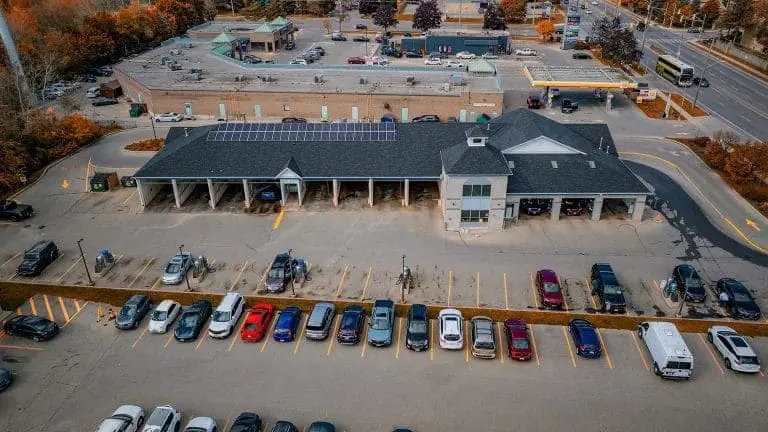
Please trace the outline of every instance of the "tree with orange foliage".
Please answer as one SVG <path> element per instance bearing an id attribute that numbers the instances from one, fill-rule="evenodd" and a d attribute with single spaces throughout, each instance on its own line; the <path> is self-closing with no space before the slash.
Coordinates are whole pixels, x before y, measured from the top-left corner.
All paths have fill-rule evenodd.
<path id="1" fill-rule="evenodd" d="M 555 30 L 554 26 L 551 21 L 547 20 L 540 20 L 536 26 L 536 30 L 542 37 L 545 41 L 550 39 Z"/>
<path id="2" fill-rule="evenodd" d="M 156 0 L 154 4 L 157 11 L 166 15 L 172 19 L 175 25 L 175 33 L 179 34 L 184 32 L 196 22 L 197 17 L 197 13 L 194 7 L 189 3 L 179 0 Z"/>

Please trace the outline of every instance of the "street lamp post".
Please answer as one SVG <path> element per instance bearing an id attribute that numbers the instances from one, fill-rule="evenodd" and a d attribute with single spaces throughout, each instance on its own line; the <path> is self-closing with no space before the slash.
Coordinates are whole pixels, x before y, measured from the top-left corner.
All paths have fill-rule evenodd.
<path id="1" fill-rule="evenodd" d="M 289 265 L 291 269 L 292 274 L 291 275 L 291 287 L 292 293 L 291 297 L 295 298 L 296 297 L 295 290 L 295 276 L 293 263 L 291 255 L 293 249 L 289 249 L 287 253 L 288 253 L 288 259 Z"/>
<path id="2" fill-rule="evenodd" d="M 692 103 L 692 108 L 695 112 L 695 109 L 701 87 L 701 83 L 705 78 L 706 73 L 708 69 L 711 56 L 711 52 L 713 49 L 714 39 L 714 35 L 710 42 L 710 46 L 706 54 L 705 63 L 699 83 L 696 90 L 694 99 Z"/>
<path id="3" fill-rule="evenodd" d="M 185 267 L 183 276 L 187 286 L 187 291 L 191 292 L 192 290 L 189 282 L 187 272 Z M 184 245 L 182 244 L 180 245 L 179 246 L 179 251 L 180 255 L 183 255 L 183 249 Z M 192 259 L 191 255 L 189 259 Z M 182 259 L 183 261 L 183 256 Z"/>
<path id="4" fill-rule="evenodd" d="M 404 253 L 402 256 L 402 279 L 403 279 L 401 287 L 401 303 L 405 303 L 405 289 L 406 285 L 408 282 L 406 276 L 405 260 L 406 256 Z"/>
<path id="5" fill-rule="evenodd" d="M 88 278 L 89 284 L 90 286 L 94 285 L 94 282 L 91 277 L 87 264 L 81 244 L 82 240 L 84 239 L 78 239 L 77 243 L 86 272 Z"/>
<path id="6" fill-rule="evenodd" d="M 150 112 L 149 114 L 150 118 L 150 122 L 152 127 L 153 135 L 154 139 L 157 139 L 157 136 L 155 127 L 155 123 L 154 114 Z"/>
<path id="7" fill-rule="evenodd" d="M 649 26 L 649 20 L 652 8 L 652 5 L 650 1 L 649 2 L 647 12 L 645 19 L 643 35 L 641 43 L 641 53 L 644 53 L 644 49 L 646 38 L 646 36 L 650 29 Z"/>

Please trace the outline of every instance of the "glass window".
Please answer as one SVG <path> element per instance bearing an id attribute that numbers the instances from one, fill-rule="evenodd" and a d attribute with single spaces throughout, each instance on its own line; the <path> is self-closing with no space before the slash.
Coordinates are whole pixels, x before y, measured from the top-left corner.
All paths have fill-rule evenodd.
<path id="1" fill-rule="evenodd" d="M 472 185 L 464 185 L 463 188 L 463 196 L 465 197 L 472 196 Z"/>
<path id="2" fill-rule="evenodd" d="M 463 185 L 463 197 L 489 197 L 491 193 L 491 185 Z"/>
<path id="3" fill-rule="evenodd" d="M 486 223 L 488 220 L 489 210 L 461 210 L 461 223 Z"/>
<path id="4" fill-rule="evenodd" d="M 482 186 L 481 187 L 481 196 L 488 197 L 491 195 L 491 186 L 489 185 L 484 185 Z"/>

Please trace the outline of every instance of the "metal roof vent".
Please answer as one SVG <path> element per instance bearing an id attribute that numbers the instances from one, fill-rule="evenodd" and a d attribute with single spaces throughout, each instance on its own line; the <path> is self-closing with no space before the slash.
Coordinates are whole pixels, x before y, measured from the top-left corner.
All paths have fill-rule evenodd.
<path id="1" fill-rule="evenodd" d="M 551 164 L 552 168 L 557 169 L 558 167 L 557 161 L 553 161 L 555 160 L 551 161 Z"/>
<path id="2" fill-rule="evenodd" d="M 596 167 L 595 162 L 591 160 L 589 161 L 588 162 L 589 166 L 591 169 L 595 169 Z"/>

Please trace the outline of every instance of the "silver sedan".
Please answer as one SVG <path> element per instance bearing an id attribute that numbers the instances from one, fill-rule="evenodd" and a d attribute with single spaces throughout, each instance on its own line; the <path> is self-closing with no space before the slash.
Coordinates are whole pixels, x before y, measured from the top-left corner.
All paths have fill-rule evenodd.
<path id="1" fill-rule="evenodd" d="M 173 285 L 180 284 L 183 280 L 192 263 L 192 256 L 190 252 L 183 252 L 172 257 L 164 269 L 161 281 L 164 285 Z"/>

